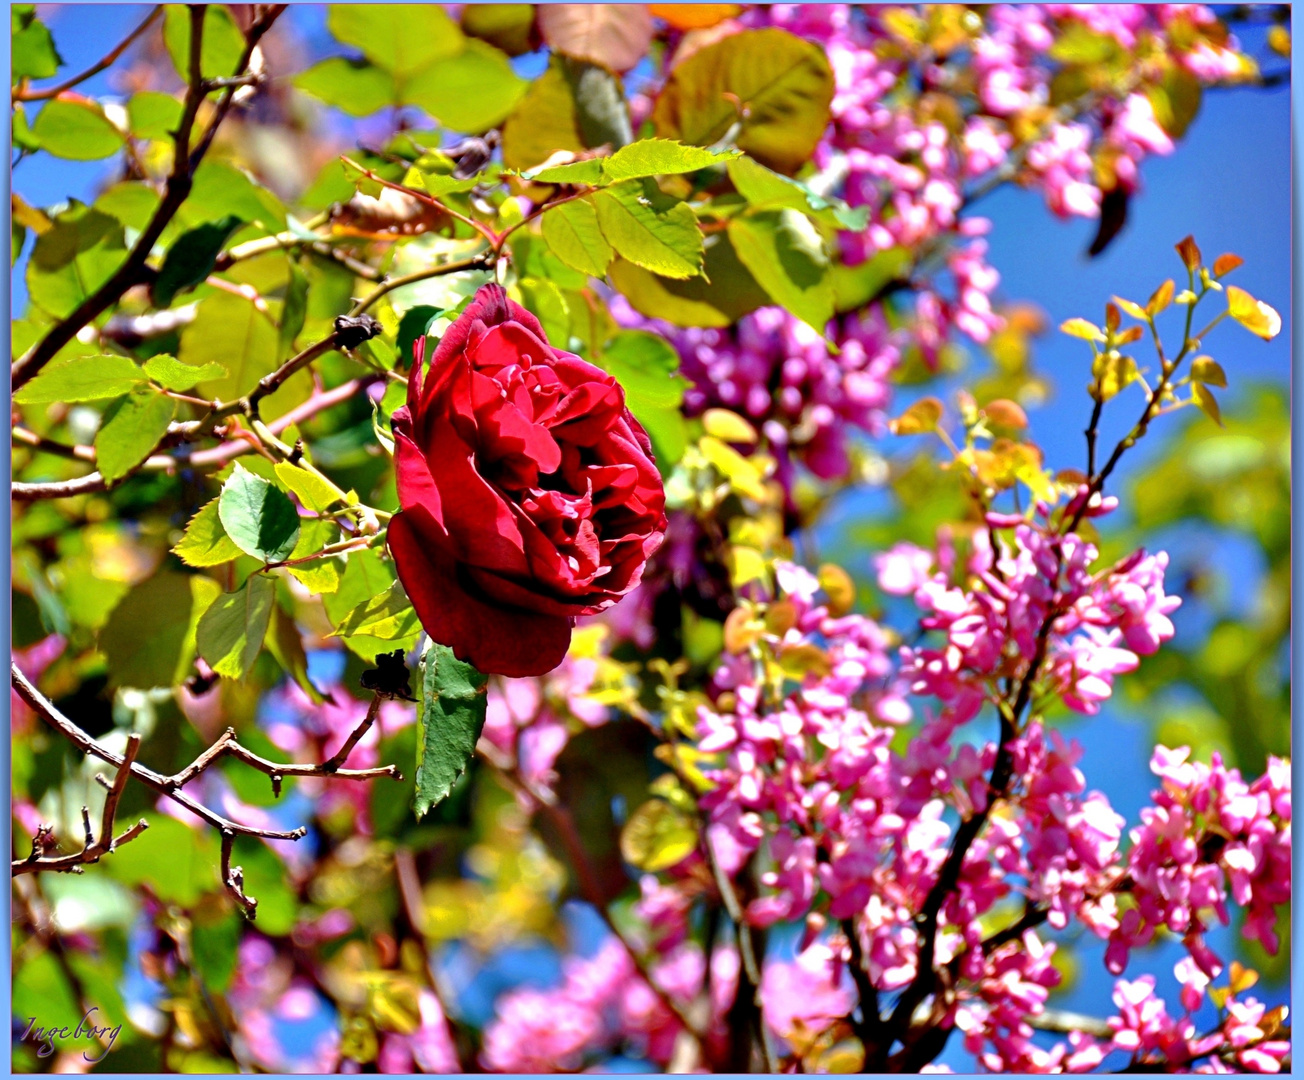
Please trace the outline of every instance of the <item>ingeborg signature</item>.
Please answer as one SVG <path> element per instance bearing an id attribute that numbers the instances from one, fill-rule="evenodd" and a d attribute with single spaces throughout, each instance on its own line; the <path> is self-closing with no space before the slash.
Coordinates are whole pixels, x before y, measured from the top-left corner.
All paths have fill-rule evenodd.
<path id="1" fill-rule="evenodd" d="M 103 1043 L 103 1049 L 97 1058 L 92 1056 L 89 1051 L 83 1051 L 83 1060 L 93 1064 L 103 1060 L 112 1048 L 121 1031 L 121 1024 L 112 1027 L 95 1025 L 91 1016 L 98 1011 L 98 1007 L 91 1006 L 76 1027 L 46 1025 L 38 1025 L 36 1016 L 30 1017 L 26 1028 L 19 1038 L 25 1042 L 30 1039 L 36 1043 L 36 1051 L 39 1057 L 48 1057 L 56 1051 L 58 1043 L 86 1039 Z"/>

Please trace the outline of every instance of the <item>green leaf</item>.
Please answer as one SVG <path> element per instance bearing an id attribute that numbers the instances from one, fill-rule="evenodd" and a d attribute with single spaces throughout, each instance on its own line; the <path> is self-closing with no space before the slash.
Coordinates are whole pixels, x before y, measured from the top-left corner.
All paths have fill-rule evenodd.
<path id="1" fill-rule="evenodd" d="M 613 250 L 602 234 L 596 209 L 590 200 L 582 199 L 561 204 L 545 212 L 541 219 L 542 235 L 553 252 L 566 265 L 586 275 L 601 277 L 605 274 L 613 256 Z"/>
<path id="2" fill-rule="evenodd" d="M 43 149 L 57 157 L 72 160 L 90 160 L 109 157 L 123 148 L 123 135 L 95 104 L 55 99 L 46 103 L 34 120 L 31 130 Z"/>
<path id="3" fill-rule="evenodd" d="M 144 815 L 150 827 L 136 840 L 119 848 L 102 863 L 105 872 L 117 881 L 129 886 L 146 885 L 163 902 L 193 909 L 204 893 L 220 889 L 218 872 L 218 841 L 213 830 L 206 828 L 192 828 L 168 814 L 149 812 Z"/>
<path id="4" fill-rule="evenodd" d="M 306 509 L 315 512 L 321 512 L 340 502 L 339 492 L 316 474 L 288 462 L 278 462 L 274 468 L 278 480 L 298 497 Z"/>
<path id="5" fill-rule="evenodd" d="M 366 600 L 385 592 L 395 580 L 393 572 L 374 550 L 368 549 L 351 552 L 337 590 L 323 598 L 323 605 L 333 626 L 340 627 L 355 608 Z"/>
<path id="6" fill-rule="evenodd" d="M 64 62 L 58 53 L 49 30 L 31 11 L 22 14 L 11 8 L 11 80 L 16 84 L 21 78 L 40 79 L 52 77 Z"/>
<path id="7" fill-rule="evenodd" d="M 354 608 L 337 628 L 336 635 L 347 638 L 361 634 L 387 641 L 392 641 L 409 638 L 420 631 L 420 626 L 414 609 L 400 582 L 394 581 L 384 593 L 364 600 Z"/>
<path id="8" fill-rule="evenodd" d="M 658 465 L 665 473 L 681 459 L 687 444 L 687 427 L 680 408 L 688 380 L 678 374 L 680 355 L 663 337 L 644 331 L 621 331 L 612 338 L 598 358 L 598 363 L 618 380 L 624 390 L 627 406 L 647 431 L 653 442 Z"/>
<path id="9" fill-rule="evenodd" d="M 198 621 L 196 640 L 199 655 L 219 674 L 236 679 L 242 679 L 252 666 L 260 651 L 268 629 L 275 600 L 275 581 L 265 574 L 252 574 L 236 592 L 222 594 L 204 613 Z"/>
<path id="10" fill-rule="evenodd" d="M 27 269 L 27 282 L 29 295 L 35 305 L 56 319 L 65 317 L 110 278 L 127 256 L 123 228 L 115 218 L 96 209 L 75 203 L 67 210 L 55 216 L 53 227 L 37 238 Z"/>
<path id="11" fill-rule="evenodd" d="M 223 378 L 226 374 L 226 369 L 217 363 L 210 363 L 200 367 L 194 367 L 182 363 L 169 354 L 155 354 L 144 363 L 144 372 L 150 379 L 169 390 L 183 392 L 191 389 L 202 381 Z"/>
<path id="12" fill-rule="evenodd" d="M 230 215 L 255 224 L 273 233 L 286 230 L 288 225 L 285 207 L 271 191 L 251 178 L 246 172 L 226 161 L 207 159 L 196 170 L 191 194 L 178 212 L 177 222 L 188 229 L 216 221 Z"/>
<path id="13" fill-rule="evenodd" d="M 743 31 L 703 48 L 674 68 L 654 106 L 652 120 L 659 135 L 702 146 L 715 144 L 738 124 L 737 146 L 764 164 L 790 174 L 807 161 L 829 122 L 835 80 L 827 59 L 818 46 L 777 28 Z"/>
<path id="14" fill-rule="evenodd" d="M 175 401 L 151 387 L 136 390 L 110 407 L 94 439 L 98 469 L 108 483 L 113 484 L 141 464 L 160 443 L 175 415 Z"/>
<path id="15" fill-rule="evenodd" d="M 696 217 L 687 205 L 661 196 L 655 187 L 641 181 L 631 180 L 596 193 L 593 198 L 602 232 L 615 251 L 630 262 L 663 276 L 678 279 L 695 277 L 700 273 L 703 260 L 703 243 Z"/>
<path id="16" fill-rule="evenodd" d="M 146 384 L 145 374 L 131 359 L 118 355 L 103 355 L 60 357 L 47 364 L 37 375 L 14 394 L 14 401 L 19 404 L 70 403 L 117 398 Z"/>
<path id="17" fill-rule="evenodd" d="M 507 55 L 482 41 L 468 40 L 461 54 L 440 61 L 412 78 L 403 89 L 402 96 L 405 103 L 420 107 L 445 126 L 456 131 L 478 134 L 498 125 L 508 116 L 523 96 L 529 84 L 514 73 Z"/>
<path id="18" fill-rule="evenodd" d="M 244 35 L 236 25 L 225 5 L 209 4 L 204 7 L 204 19 L 201 46 L 201 72 L 204 78 L 220 78 L 234 76 L 245 45 Z M 184 5 L 166 5 L 163 35 L 165 45 L 175 68 L 183 83 L 190 83 L 190 13 Z"/>
<path id="19" fill-rule="evenodd" d="M 318 63 L 293 79 L 293 84 L 299 89 L 352 116 L 361 117 L 370 115 L 396 103 L 398 99 L 394 78 L 389 72 L 364 60 L 341 57 L 332 57 Z"/>
<path id="20" fill-rule="evenodd" d="M 232 561 L 240 555 L 240 550 L 227 534 L 219 517 L 219 498 L 214 498 L 204 505 L 188 523 L 181 539 L 172 550 L 187 565 L 198 568 L 218 565 Z"/>
<path id="21" fill-rule="evenodd" d="M 278 359 L 287 359 L 293 351 L 296 339 L 302 331 L 306 320 L 309 285 L 308 278 L 297 262 L 292 260 L 289 265 L 290 276 L 286 289 L 278 330 Z"/>
<path id="22" fill-rule="evenodd" d="M 740 260 L 728 233 L 717 233 L 704 238 L 704 260 L 702 276 L 681 281 L 657 276 L 620 259 L 613 263 L 608 273 L 611 282 L 639 312 L 650 317 L 661 318 L 678 326 L 723 327 L 731 324 L 757 308 L 771 304 L 771 299 Z"/>
<path id="23" fill-rule="evenodd" d="M 549 341 L 563 348 L 569 340 L 570 315 L 564 296 L 555 282 L 546 278 L 523 278 L 518 282 L 525 308 L 538 317 Z"/>
<path id="24" fill-rule="evenodd" d="M 621 852 L 624 860 L 644 872 L 653 873 L 669 869 L 682 861 L 698 849 L 698 833 L 692 819 L 663 799 L 653 798 L 639 806 L 629 818 L 622 831 L 620 841 Z"/>
<path id="25" fill-rule="evenodd" d="M 324 557 L 312 561 L 286 567 L 288 572 L 313 593 L 322 596 L 335 593 L 340 585 L 339 559 L 331 557 Z M 291 555 L 291 560 L 303 558 L 318 552 L 338 538 L 340 527 L 331 519 L 301 519 L 299 541 Z"/>
<path id="26" fill-rule="evenodd" d="M 180 361 L 196 366 L 219 364 L 227 371 L 226 377 L 207 379 L 199 384 L 198 393 L 205 398 L 230 401 L 240 397 L 275 368 L 278 330 L 248 299 L 225 292 L 215 292 L 200 301 L 194 320 L 182 330 L 179 352 Z M 261 401 L 260 412 L 264 419 L 272 419 L 304 400 L 311 392 L 311 375 L 300 370 L 279 389 Z"/>
<path id="27" fill-rule="evenodd" d="M 503 161 L 508 168 L 520 171 L 537 167 L 559 150 L 576 152 L 586 148 L 579 126 L 577 105 L 571 86 L 557 63 L 553 63 L 538 79 L 531 83 L 525 94 L 504 124 L 502 133 Z"/>
<path id="28" fill-rule="evenodd" d="M 232 214 L 220 220 L 200 226 L 181 235 L 170 248 L 152 288 L 152 294 L 156 306 L 161 309 L 169 307 L 177 294 L 191 289 L 204 281 L 212 270 L 218 255 L 232 234 L 245 223 Z"/>
<path id="29" fill-rule="evenodd" d="M 191 948 L 195 972 L 211 992 L 223 994 L 229 986 L 236 967 L 239 945 L 243 936 L 244 922 L 235 911 L 221 911 L 216 918 L 212 912 L 195 915 L 191 921 Z"/>
<path id="30" fill-rule="evenodd" d="M 374 198 L 378 198 L 385 188 L 369 171 L 347 157 L 342 157 L 341 164 L 346 178 L 352 183 L 359 194 Z"/>
<path id="31" fill-rule="evenodd" d="M 731 220 L 727 231 L 739 258 L 774 301 L 823 335 L 834 310 L 834 295 L 829 273 L 829 265 L 819 235 L 806 217 L 793 210 L 759 212 Z"/>
<path id="32" fill-rule="evenodd" d="M 277 606 L 273 615 L 271 633 L 265 638 L 268 649 L 283 669 L 308 696 L 314 704 L 320 704 L 325 700 L 322 693 L 308 677 L 308 663 L 301 636 L 293 619 Z"/>
<path id="33" fill-rule="evenodd" d="M 597 158 L 587 158 L 582 160 L 523 173 L 523 178 L 535 183 L 580 185 L 597 187 L 606 183 L 602 160 Z"/>
<path id="34" fill-rule="evenodd" d="M 356 4 L 336 4 L 329 7 L 327 23 L 332 34 L 342 42 L 359 48 L 370 61 L 392 74 L 400 84 L 409 77 L 461 52 L 464 42 L 463 34 L 442 9 L 436 5 Z"/>
<path id="35" fill-rule="evenodd" d="M 99 647 L 106 657 L 110 681 L 113 685 L 144 689 L 173 686 L 183 680 L 192 663 L 195 649 L 195 628 L 200 616 L 220 594 L 220 587 L 209 578 L 172 573 L 160 573 L 135 586 L 113 610 L 99 637 Z"/>
<path id="36" fill-rule="evenodd" d="M 865 207 L 853 209 L 839 200 L 827 199 L 814 193 L 801 184 L 766 168 L 750 158 L 737 157 L 727 163 L 730 178 L 738 192 L 756 209 L 792 209 L 802 212 L 831 227 L 858 231 L 865 227 L 868 211 Z"/>
<path id="37" fill-rule="evenodd" d="M 169 94 L 152 91 L 142 91 L 133 95 L 128 103 L 129 128 L 134 136 L 160 140 L 168 139 L 179 126 L 183 111 L 183 103 Z"/>
<path id="38" fill-rule="evenodd" d="M 736 150 L 716 151 L 694 146 L 687 146 L 674 140 L 655 138 L 638 140 L 618 150 L 608 158 L 601 160 L 604 181 L 611 183 L 617 183 L 624 180 L 663 175 L 675 175 L 693 172 L 731 161 L 739 157 Z"/>
<path id="39" fill-rule="evenodd" d="M 461 29 L 467 34 L 488 42 L 503 50 L 513 57 L 533 51 L 535 46 L 532 40 L 535 18 L 534 4 L 496 3 L 476 3 L 463 6 L 461 16 Z"/>
<path id="40" fill-rule="evenodd" d="M 424 656 L 421 702 L 418 713 L 418 741 L 414 811 L 418 819 L 446 798 L 471 761 L 485 721 L 487 702 L 487 677 L 465 662 L 458 660 L 447 646 L 432 643 Z"/>
<path id="41" fill-rule="evenodd" d="M 237 462 L 233 473 L 224 484 L 219 500 L 219 518 L 228 536 L 244 552 L 266 563 L 283 561 L 289 557 L 298 541 L 300 528 L 298 513 L 290 499 L 274 485 L 248 471 Z"/>

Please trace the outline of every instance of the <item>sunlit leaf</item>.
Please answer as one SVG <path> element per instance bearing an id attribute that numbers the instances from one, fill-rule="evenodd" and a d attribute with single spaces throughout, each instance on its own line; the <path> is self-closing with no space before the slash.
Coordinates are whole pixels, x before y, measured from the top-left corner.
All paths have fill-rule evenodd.
<path id="1" fill-rule="evenodd" d="M 150 386 L 136 390 L 108 409 L 95 437 L 96 461 L 98 469 L 110 485 L 125 476 L 143 461 L 159 444 L 175 414 L 176 402 Z"/>
<path id="2" fill-rule="evenodd" d="M 656 873 L 675 866 L 697 850 L 699 837 L 697 829 L 691 818 L 663 799 L 653 798 L 639 806 L 630 816 L 621 832 L 620 843 L 622 857 L 633 866 L 647 873 Z"/>
<path id="3" fill-rule="evenodd" d="M 418 714 L 418 751 L 416 767 L 416 791 L 413 808 L 418 819 L 446 798 L 473 758 L 476 745 L 485 722 L 487 702 L 487 677 L 468 664 L 457 659 L 448 647 L 432 642 L 422 661 L 422 689 Z"/>
<path id="4" fill-rule="evenodd" d="M 219 502 L 219 519 L 228 536 L 242 551 L 264 562 L 278 562 L 287 559 L 298 541 L 299 516 L 291 500 L 273 484 L 251 473 L 237 462 L 230 478 L 224 483 Z"/>
<path id="5" fill-rule="evenodd" d="M 219 596 L 199 619 L 196 639 L 198 652 L 214 671 L 234 679 L 242 679 L 252 666 L 262 648 L 275 602 L 275 584 L 273 579 L 263 574 L 253 574 L 238 590 Z"/>

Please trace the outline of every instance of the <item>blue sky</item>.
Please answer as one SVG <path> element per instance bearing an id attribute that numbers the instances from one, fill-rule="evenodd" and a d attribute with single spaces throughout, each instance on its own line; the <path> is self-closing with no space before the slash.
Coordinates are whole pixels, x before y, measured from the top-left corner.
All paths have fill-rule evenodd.
<path id="1" fill-rule="evenodd" d="M 1231 325 L 1222 326 L 1205 347 L 1226 369 L 1232 388 L 1251 379 L 1289 380 L 1291 349 L 1291 134 L 1289 89 L 1274 90 L 1217 90 L 1207 93 L 1200 113 L 1173 157 L 1149 159 L 1143 169 L 1143 190 L 1132 202 L 1129 225 L 1103 256 L 1091 261 L 1084 253 L 1095 232 L 1095 222 L 1055 220 L 1036 193 L 1008 187 L 993 194 L 975 211 L 993 220 L 990 260 L 1002 273 L 999 296 L 1033 302 L 1047 312 L 1051 326 L 1075 314 L 1099 321 L 1112 293 L 1143 301 L 1160 281 L 1181 271 L 1172 244 L 1191 232 L 1208 258 L 1232 250 L 1247 261 L 1231 280 L 1280 310 L 1286 325 L 1279 338 L 1267 344 Z M 1083 389 L 1090 373 L 1085 345 L 1052 331 L 1036 344 L 1037 366 L 1053 378 L 1057 392 L 1048 404 L 1032 413 L 1033 434 L 1054 467 L 1083 464 L 1082 435 L 1090 405 Z M 1085 744 L 1084 772 L 1131 821 L 1148 800 L 1150 731 L 1139 721 L 1109 709 L 1093 722 L 1074 724 L 1073 735 Z M 49 21 L 69 71 L 81 70 L 100 57 L 107 42 L 118 39 L 149 10 L 145 5 L 59 7 Z M 13 176 L 13 189 L 38 206 L 69 195 L 88 200 L 113 167 L 107 162 L 67 163 L 42 154 L 23 162 Z M 1066 1006 L 1107 1016 L 1110 982 L 1099 961 L 1100 949 L 1083 949 L 1082 976 Z M 293 20 L 313 54 L 330 47 L 322 9 L 293 8 Z M 1108 447 L 1134 417 L 1131 404 L 1107 414 L 1101 442 Z M 1171 965 L 1180 953 L 1167 950 L 1142 964 L 1171 988 Z M 967 1064 L 956 1039 L 943 1060 L 959 1069 Z M 1288 999 L 1286 990 L 1260 987 L 1255 993 L 1272 1003 Z M 108 75 L 99 75 L 83 88 L 90 93 L 109 93 Z M 1141 451 L 1124 464 L 1120 481 L 1146 460 Z M 1239 586 L 1248 586 L 1253 564 L 1241 559 Z M 21 278 L 15 278 L 13 297 L 16 309 L 24 302 Z M 850 499 L 839 508 L 845 515 L 867 505 Z M 1226 935 L 1211 942 L 1226 955 L 1230 944 Z"/>

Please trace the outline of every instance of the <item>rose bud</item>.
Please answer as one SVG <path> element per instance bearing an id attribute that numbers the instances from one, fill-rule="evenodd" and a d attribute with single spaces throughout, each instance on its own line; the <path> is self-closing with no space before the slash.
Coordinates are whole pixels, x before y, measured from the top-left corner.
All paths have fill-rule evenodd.
<path id="1" fill-rule="evenodd" d="M 575 618 L 607 609 L 639 584 L 646 561 L 663 541 L 665 493 L 646 432 L 625 406 L 623 390 L 612 376 L 572 354 L 550 347 L 538 320 L 494 284 L 484 286 L 439 342 L 423 376 L 425 337 L 416 341 L 407 404 L 392 415 L 400 512 L 389 523 L 388 541 L 399 577 L 427 634 L 482 672 L 517 677 L 542 675 L 557 666 L 567 653 Z"/>

